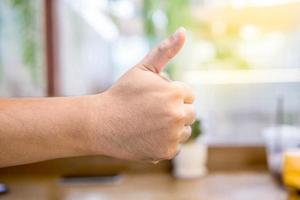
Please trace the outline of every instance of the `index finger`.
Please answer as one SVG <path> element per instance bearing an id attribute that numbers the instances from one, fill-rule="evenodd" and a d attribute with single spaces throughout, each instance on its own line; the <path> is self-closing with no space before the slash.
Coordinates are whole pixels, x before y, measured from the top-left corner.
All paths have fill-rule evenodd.
<path id="1" fill-rule="evenodd" d="M 195 95 L 191 87 L 186 84 L 182 82 L 174 81 L 173 84 L 175 84 L 181 91 L 183 95 L 185 105 L 186 104 L 191 104 L 193 103 L 195 99 Z"/>

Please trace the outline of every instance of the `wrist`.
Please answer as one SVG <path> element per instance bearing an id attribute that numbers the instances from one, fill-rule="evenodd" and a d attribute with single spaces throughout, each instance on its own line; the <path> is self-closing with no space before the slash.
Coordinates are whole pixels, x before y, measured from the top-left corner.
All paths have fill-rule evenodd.
<path id="1" fill-rule="evenodd" d="M 90 127 L 90 116 L 92 112 L 92 96 L 81 96 L 79 97 L 66 97 L 65 108 L 65 115 L 66 113 L 70 116 L 66 117 L 69 119 L 68 122 L 65 122 L 64 127 L 68 129 L 64 131 L 67 135 L 66 137 L 71 142 L 66 142 L 66 146 L 70 144 L 67 151 L 71 155 L 66 156 L 79 156 L 90 155 L 90 139 L 89 135 Z"/>
<path id="2" fill-rule="evenodd" d="M 85 139 L 84 140 L 85 150 L 86 155 L 107 155 L 108 142 L 104 139 L 107 138 L 106 134 L 110 133 L 111 126 L 109 124 L 110 119 L 109 115 L 111 112 L 111 105 L 109 105 L 109 100 L 107 91 L 99 94 L 86 96 L 82 97 L 82 107 L 84 107 L 84 113 L 82 121 L 84 122 L 84 130 L 83 134 Z"/>

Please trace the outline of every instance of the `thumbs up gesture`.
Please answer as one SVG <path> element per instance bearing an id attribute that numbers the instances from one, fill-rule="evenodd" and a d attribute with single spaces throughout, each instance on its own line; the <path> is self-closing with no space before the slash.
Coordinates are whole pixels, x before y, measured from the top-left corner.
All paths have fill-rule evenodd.
<path id="1" fill-rule="evenodd" d="M 136 65 L 125 74 L 108 90 L 101 94 L 95 95 L 96 99 L 90 103 L 93 111 L 90 115 L 90 123 L 87 133 L 90 139 L 90 148 L 95 153 L 129 160 L 158 161 L 166 159 L 170 159 L 176 155 L 180 149 L 180 145 L 188 139 L 191 133 L 191 125 L 195 119 L 195 110 L 193 105 L 194 97 L 192 90 L 183 83 L 177 82 L 173 82 L 162 77 L 160 73 L 167 64 L 180 50 L 184 44 L 185 40 L 185 29 L 179 28 L 173 35 L 161 43 Z"/>

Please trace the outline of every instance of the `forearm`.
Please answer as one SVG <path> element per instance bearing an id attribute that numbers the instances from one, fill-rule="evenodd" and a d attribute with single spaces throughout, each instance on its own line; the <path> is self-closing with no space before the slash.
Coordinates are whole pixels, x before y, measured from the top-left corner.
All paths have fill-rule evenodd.
<path id="1" fill-rule="evenodd" d="M 87 130 L 88 106 L 88 97 L 62 97 L 60 98 L 35 98 L 13 99 L 0 99 L 0 167 L 27 163 L 49 159 L 72 156 L 82 155 L 87 154 L 88 138 L 85 132 Z"/>

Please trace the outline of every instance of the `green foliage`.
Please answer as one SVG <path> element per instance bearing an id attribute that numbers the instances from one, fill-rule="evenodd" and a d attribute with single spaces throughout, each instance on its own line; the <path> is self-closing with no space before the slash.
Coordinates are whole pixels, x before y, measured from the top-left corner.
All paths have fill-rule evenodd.
<path id="1" fill-rule="evenodd" d="M 160 3 L 160 1 L 158 0 L 144 0 L 143 10 L 144 26 L 145 32 L 148 37 L 156 37 L 155 26 L 152 20 L 152 16 L 154 11 L 159 7 Z"/>
<path id="2" fill-rule="evenodd" d="M 221 38 L 216 38 L 211 40 L 216 48 L 216 58 L 215 58 L 218 62 L 222 62 L 225 64 L 222 66 L 226 66 L 226 63 L 230 63 L 234 68 L 241 69 L 249 69 L 249 64 L 245 59 L 241 57 L 237 51 L 237 47 L 239 40 L 238 36 L 232 37 L 225 36 L 225 35 Z"/>
<path id="3" fill-rule="evenodd" d="M 191 136 L 188 141 L 189 142 L 195 141 L 202 133 L 201 122 L 198 118 L 192 125 L 191 128 L 192 126 L 192 131 Z"/>
<path id="4" fill-rule="evenodd" d="M 187 26 L 191 27 L 193 23 L 192 17 L 190 16 L 190 12 L 189 8 L 190 0 L 174 0 L 170 1 L 152 0 L 144 0 L 143 12 L 145 33 L 149 37 L 157 37 L 155 29 L 156 29 L 155 25 L 152 19 L 153 13 L 158 10 L 162 10 L 165 14 L 167 18 L 168 21 L 166 29 L 166 34 L 169 34 L 175 31 L 178 27 L 183 26 Z"/>
<path id="5" fill-rule="evenodd" d="M 22 57 L 26 67 L 30 70 L 32 77 L 35 81 L 37 81 L 38 75 L 37 56 L 38 52 L 38 42 L 36 36 L 37 27 L 37 23 L 36 21 L 37 17 L 36 15 L 37 13 L 35 8 L 34 5 L 36 2 L 32 0 L 6 0 L 9 5 L 11 6 L 17 11 L 18 17 L 17 17 L 20 28 L 20 34 L 22 45 Z"/>

